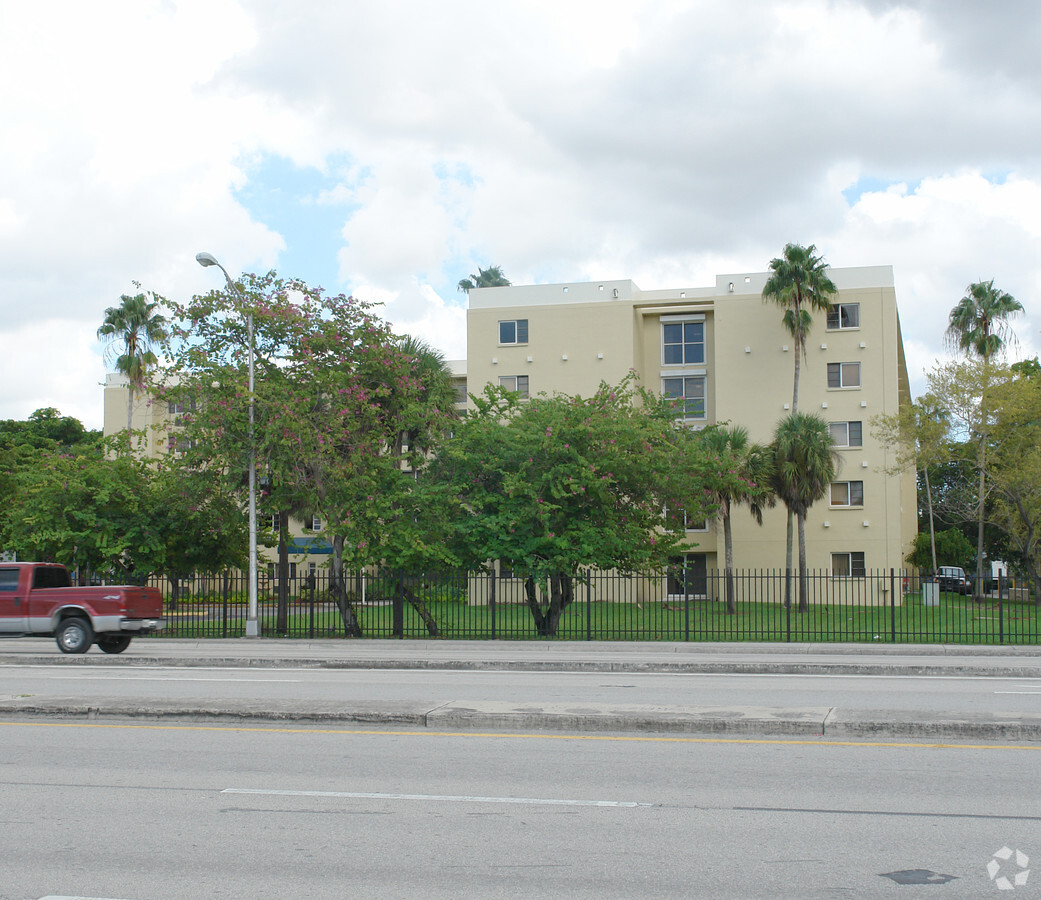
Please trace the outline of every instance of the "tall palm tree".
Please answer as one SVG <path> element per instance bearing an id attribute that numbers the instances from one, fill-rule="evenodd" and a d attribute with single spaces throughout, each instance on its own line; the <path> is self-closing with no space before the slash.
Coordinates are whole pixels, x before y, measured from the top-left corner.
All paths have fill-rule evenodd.
<path id="1" fill-rule="evenodd" d="M 1003 352 L 1007 342 L 1015 338 L 1007 320 L 1023 310 L 1022 305 L 1009 294 L 995 287 L 992 280 L 970 284 L 965 295 L 951 311 L 945 338 L 949 347 L 962 350 L 966 355 L 979 357 L 983 364 L 983 387 L 980 398 L 979 439 L 977 450 L 978 481 L 977 516 L 977 566 L 974 598 L 980 599 L 983 583 L 984 510 L 986 487 L 986 447 L 988 432 L 987 388 L 989 380 L 989 364 L 993 358 Z"/>
<path id="2" fill-rule="evenodd" d="M 792 415 L 798 412 L 801 363 L 806 347 L 807 336 L 812 326 L 812 311 L 827 311 L 831 305 L 830 297 L 838 291 L 827 274 L 827 266 L 814 244 L 804 247 L 798 244 L 789 243 L 784 246 L 783 256 L 770 261 L 771 276 L 767 279 L 762 292 L 763 301 L 771 300 L 784 309 L 783 325 L 792 338 L 794 347 L 794 367 Z M 793 532 L 792 511 L 789 507 L 787 520 L 786 571 L 791 573 L 793 550 Z"/>
<path id="3" fill-rule="evenodd" d="M 410 424 L 407 432 L 403 432 L 395 452 L 401 453 L 400 441 L 408 444 L 410 454 L 416 452 L 425 453 L 444 429 L 447 421 L 455 417 L 456 395 L 452 372 L 443 354 L 424 340 L 407 334 L 399 341 L 399 348 L 407 355 L 413 358 L 413 372 L 421 384 L 421 401 L 414 420 Z"/>
<path id="4" fill-rule="evenodd" d="M 828 264 L 817 254 L 815 245 L 804 247 L 797 244 L 787 243 L 782 257 L 771 260 L 770 267 L 772 273 L 765 283 L 762 294 L 763 301 L 772 300 L 784 309 L 783 322 L 785 328 L 792 337 L 794 345 L 794 379 L 792 413 L 798 412 L 801 360 L 806 348 L 806 339 L 812 325 L 812 311 L 827 311 L 831 306 L 831 297 L 838 291 L 827 274 Z"/>
<path id="5" fill-rule="evenodd" d="M 501 271 L 501 267 L 496 265 L 485 269 L 478 267 L 478 274 L 472 274 L 458 283 L 458 290 L 467 293 L 472 289 L 488 287 L 505 286 L 510 286 L 510 282 Z"/>
<path id="6" fill-rule="evenodd" d="M 108 358 L 115 357 L 115 369 L 127 377 L 128 385 L 127 428 L 128 437 L 132 427 L 133 406 L 135 391 L 143 390 L 149 370 L 158 362 L 153 349 L 167 338 L 165 317 L 158 312 L 162 301 L 144 293 L 140 293 L 133 296 L 121 295 L 120 305 L 106 308 L 103 324 L 97 330 L 97 337 L 108 344 Z"/>
<path id="7" fill-rule="evenodd" d="M 814 414 L 794 413 L 781 421 L 777 427 L 772 447 L 774 459 L 774 484 L 776 492 L 789 511 L 789 544 L 791 540 L 791 516 L 795 515 L 798 525 L 799 612 L 805 612 L 808 607 L 806 578 L 805 518 L 810 507 L 827 494 L 839 464 L 829 426 L 822 418 Z"/>
<path id="8" fill-rule="evenodd" d="M 776 500 L 772 485 L 772 459 L 767 447 L 750 442 L 748 430 L 740 426 L 714 426 L 701 433 L 704 445 L 718 460 L 722 477 L 712 499 L 718 510 L 718 517 L 723 524 L 725 555 L 725 603 L 728 616 L 736 613 L 732 524 L 732 509 L 734 505 L 745 505 L 758 524 L 762 525 L 764 507 L 775 505 Z"/>

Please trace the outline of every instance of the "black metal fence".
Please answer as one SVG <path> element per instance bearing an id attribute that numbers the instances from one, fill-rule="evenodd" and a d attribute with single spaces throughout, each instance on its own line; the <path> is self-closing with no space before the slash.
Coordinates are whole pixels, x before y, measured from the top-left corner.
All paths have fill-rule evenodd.
<path id="1" fill-rule="evenodd" d="M 728 598 L 727 579 L 723 571 L 693 573 L 670 569 L 648 573 L 589 572 L 557 583 L 566 602 L 556 622 L 549 608 L 553 587 L 491 573 L 404 574 L 386 571 L 358 573 L 349 578 L 346 591 L 332 591 L 325 571 L 289 580 L 286 601 L 279 610 L 277 583 L 263 578 L 259 587 L 258 618 L 261 635 L 311 639 L 328 637 L 593 640 L 1037 644 L 1041 638 L 1040 608 L 1028 592 L 1001 578 L 978 598 L 939 590 L 939 584 L 910 572 L 888 570 L 848 578 L 814 570 L 802 578 L 784 571 L 734 571 Z M 151 582 L 163 591 L 167 627 L 158 637 L 234 637 L 244 635 L 249 610 L 246 576 L 230 574 L 186 579 L 176 587 L 163 580 Z"/>

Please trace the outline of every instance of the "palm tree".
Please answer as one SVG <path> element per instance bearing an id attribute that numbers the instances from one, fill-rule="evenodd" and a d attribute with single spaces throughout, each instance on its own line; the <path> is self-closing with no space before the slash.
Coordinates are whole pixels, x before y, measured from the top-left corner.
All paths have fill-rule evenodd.
<path id="1" fill-rule="evenodd" d="M 980 399 L 979 426 L 979 441 L 977 451 L 977 462 L 979 477 L 977 505 L 978 522 L 977 547 L 977 567 L 974 597 L 980 599 L 983 582 L 983 565 L 986 447 L 988 428 L 987 391 L 990 360 L 1004 350 L 1006 342 L 1015 338 L 1006 320 L 1024 309 L 1010 294 L 994 287 L 992 280 L 970 284 L 965 295 L 951 311 L 945 338 L 949 347 L 962 350 L 966 355 L 979 357 L 983 364 L 983 386 Z"/>
<path id="2" fill-rule="evenodd" d="M 827 275 L 827 265 L 812 244 L 806 247 L 788 242 L 784 248 L 782 257 L 771 260 L 770 267 L 772 273 L 765 283 L 762 293 L 764 302 L 771 299 L 785 310 L 782 321 L 794 343 L 794 369 L 792 415 L 798 412 L 801 360 L 806 348 L 807 337 L 812 325 L 811 310 L 826 311 L 831 307 L 830 297 L 838 291 Z M 787 522 L 786 568 L 790 574 L 792 567 L 793 545 L 792 511 L 789 507 Z"/>
<path id="3" fill-rule="evenodd" d="M 776 499 L 771 485 L 772 461 L 767 447 L 750 442 L 748 430 L 740 426 L 714 426 L 701 433 L 704 446 L 718 459 L 721 478 L 712 498 L 723 526 L 725 551 L 725 591 L 726 613 L 730 615 L 736 613 L 732 527 L 732 506 L 745 504 L 758 524 L 762 525 L 764 507 L 775 505 Z"/>
<path id="4" fill-rule="evenodd" d="M 103 324 L 97 329 L 97 336 L 108 344 L 108 358 L 115 356 L 115 369 L 127 377 L 128 385 L 127 429 L 128 437 L 132 427 L 132 416 L 135 391 L 143 390 L 149 370 L 158 362 L 152 348 L 166 340 L 166 319 L 157 311 L 161 305 L 161 301 L 142 292 L 133 296 L 121 295 L 120 305 L 106 308 Z"/>
<path id="5" fill-rule="evenodd" d="M 827 494 L 839 463 L 828 423 L 815 414 L 793 413 L 778 424 L 771 449 L 774 457 L 774 483 L 775 491 L 789 511 L 788 541 L 791 546 L 791 519 L 794 514 L 798 524 L 799 612 L 805 612 L 808 606 L 806 579 L 805 519 L 809 508 Z"/>
<path id="6" fill-rule="evenodd" d="M 785 310 L 783 318 L 784 327 L 793 338 L 794 348 L 794 380 L 792 413 L 798 412 L 799 387 L 801 360 L 806 347 L 806 339 L 812 324 L 811 310 L 826 311 L 831 307 L 830 297 L 838 291 L 827 275 L 827 265 L 821 256 L 817 255 L 815 244 L 808 247 L 787 243 L 782 257 L 771 260 L 770 267 L 772 273 L 765 283 L 762 294 L 764 302 L 771 299 Z"/>
<path id="7" fill-rule="evenodd" d="M 501 267 L 496 265 L 485 269 L 478 267 L 478 274 L 472 274 L 458 283 L 458 290 L 465 292 L 478 288 L 502 286 L 510 286 L 510 282 L 501 271 Z"/>

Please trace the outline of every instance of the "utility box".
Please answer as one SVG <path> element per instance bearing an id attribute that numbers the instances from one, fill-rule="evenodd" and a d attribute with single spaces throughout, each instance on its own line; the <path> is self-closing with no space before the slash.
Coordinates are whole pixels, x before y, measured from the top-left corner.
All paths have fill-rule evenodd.
<path id="1" fill-rule="evenodd" d="M 940 587 L 938 582 L 934 580 L 928 580 L 922 582 L 922 597 L 924 606 L 939 606 Z"/>

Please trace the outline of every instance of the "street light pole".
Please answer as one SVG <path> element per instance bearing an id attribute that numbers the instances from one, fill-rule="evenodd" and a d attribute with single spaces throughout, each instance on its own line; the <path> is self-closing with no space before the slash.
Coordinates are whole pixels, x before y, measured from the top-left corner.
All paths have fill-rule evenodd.
<path id="1" fill-rule="evenodd" d="M 254 432 L 255 402 L 254 391 L 254 321 L 251 308 L 247 315 L 248 349 L 249 439 L 249 471 L 248 492 L 249 538 L 249 603 L 245 631 L 246 637 L 259 637 L 258 602 L 256 479 L 256 454 Z M 196 255 L 196 260 L 204 267 L 217 266 L 224 274 L 229 288 L 243 300 L 244 296 L 227 271 L 211 253 L 201 252 Z"/>

